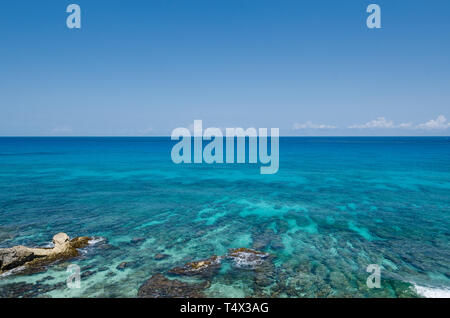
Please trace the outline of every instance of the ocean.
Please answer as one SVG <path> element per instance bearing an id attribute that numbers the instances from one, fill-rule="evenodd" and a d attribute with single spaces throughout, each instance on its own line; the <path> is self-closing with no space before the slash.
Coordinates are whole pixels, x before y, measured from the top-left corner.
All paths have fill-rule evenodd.
<path id="1" fill-rule="evenodd" d="M 279 172 L 272 175 L 260 175 L 260 164 L 174 164 L 170 158 L 171 148 L 176 142 L 164 137 L 134 138 L 37 138 L 0 138 L 0 248 L 17 245 L 49 246 L 54 233 L 65 232 L 71 237 L 94 236 L 89 247 L 83 249 L 80 257 L 50 266 L 43 272 L 25 276 L 18 271 L 0 275 L 0 297 L 136 297 L 140 286 L 153 275 L 159 274 L 188 283 L 204 281 L 202 277 L 181 277 L 168 273 L 172 268 L 216 255 L 226 255 L 230 248 L 250 248 L 270 254 L 269 264 L 256 269 L 239 266 L 224 258 L 219 270 L 210 277 L 202 292 L 207 297 L 433 297 L 450 295 L 450 137 L 303 137 L 280 137 Z M 81 289 L 71 289 L 66 286 L 67 268 L 71 263 L 81 267 Z M 380 288 L 369 288 L 367 268 L 371 263 L 380 267 Z"/>

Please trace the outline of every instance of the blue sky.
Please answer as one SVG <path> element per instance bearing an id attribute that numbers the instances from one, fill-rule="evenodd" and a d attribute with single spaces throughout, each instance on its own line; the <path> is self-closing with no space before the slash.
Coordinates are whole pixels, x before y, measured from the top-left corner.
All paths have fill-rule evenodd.
<path id="1" fill-rule="evenodd" d="M 450 135 L 450 0 L 421 1 L 403 0 L 390 1 L 330 0 L 300 1 L 268 0 L 191 0 L 107 1 L 55 0 L 2 2 L 0 13 L 0 135 L 75 135 L 137 135 L 169 135 L 174 128 L 191 126 L 195 119 L 202 119 L 205 127 L 278 127 L 282 135 Z M 79 4 L 82 11 L 82 30 L 67 29 L 66 24 L 66 6 L 71 3 Z M 366 8 L 371 2 L 381 6 L 382 29 L 372 30 L 366 27 Z"/>

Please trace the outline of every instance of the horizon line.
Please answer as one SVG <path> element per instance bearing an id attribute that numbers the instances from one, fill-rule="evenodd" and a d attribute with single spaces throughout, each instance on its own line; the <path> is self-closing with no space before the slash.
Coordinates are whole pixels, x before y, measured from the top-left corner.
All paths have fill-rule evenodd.
<path id="1" fill-rule="evenodd" d="M 131 136 L 123 135 L 81 135 L 71 136 L 57 135 L 59 136 L 51 135 L 22 135 L 24 136 L 18 135 L 4 136 L 0 135 L 0 138 L 171 138 L 171 135 L 155 135 L 149 136 L 129 135 Z M 299 136 L 291 135 L 281 135 L 277 137 L 284 138 L 362 138 L 378 138 L 382 137 L 387 138 L 399 138 L 403 137 L 408 138 L 414 137 L 427 138 L 449 138 L 450 135 L 332 135 L 328 136 L 314 135 L 309 136 L 303 135 Z M 227 138 L 227 135 L 222 137 Z M 271 137 L 270 135 L 267 137 Z"/>

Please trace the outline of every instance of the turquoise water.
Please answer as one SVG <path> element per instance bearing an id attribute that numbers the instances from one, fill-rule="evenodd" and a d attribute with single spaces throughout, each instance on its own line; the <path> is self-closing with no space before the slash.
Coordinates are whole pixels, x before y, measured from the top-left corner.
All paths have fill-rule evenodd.
<path id="1" fill-rule="evenodd" d="M 47 246 L 56 232 L 65 232 L 71 236 L 95 236 L 99 242 L 83 250 L 82 256 L 69 262 L 50 266 L 46 272 L 30 275 L 11 274 L 0 277 L 0 296 L 63 297 L 136 297 L 139 286 L 152 275 L 161 273 L 171 278 L 167 273 L 173 267 L 215 255 L 224 255 L 229 248 L 246 247 L 271 253 L 271 264 L 258 271 L 236 269 L 226 261 L 204 291 L 205 295 L 213 297 L 401 297 L 448 295 L 450 280 L 450 138 L 280 138 L 280 169 L 276 175 L 259 175 L 259 165 L 174 165 L 169 156 L 174 143 L 167 138 L 0 138 L 0 248 L 16 245 Z M 68 264 L 78 264 L 83 272 L 81 289 L 68 289 L 65 284 Z M 381 265 L 381 289 L 369 289 L 366 285 L 368 264 Z M 159 252 L 170 256 L 160 261 L 153 258 Z M 123 271 L 116 268 L 123 261 L 129 264 Z M 189 281 L 200 280 L 190 276 Z"/>

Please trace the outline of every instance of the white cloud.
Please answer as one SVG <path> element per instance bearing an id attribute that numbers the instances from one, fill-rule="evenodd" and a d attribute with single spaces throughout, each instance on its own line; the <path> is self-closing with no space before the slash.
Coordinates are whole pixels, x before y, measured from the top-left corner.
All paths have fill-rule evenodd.
<path id="1" fill-rule="evenodd" d="M 424 123 L 418 125 L 417 128 L 422 129 L 428 129 L 426 130 L 434 129 L 438 129 L 443 130 L 449 128 L 450 128 L 450 123 L 448 123 L 446 117 L 442 115 L 440 115 L 435 119 L 429 120 L 428 122 Z"/>
<path id="2" fill-rule="evenodd" d="M 404 123 L 396 124 L 392 121 L 388 120 L 384 117 L 379 117 L 376 119 L 368 122 L 364 124 L 360 124 L 352 125 L 347 128 L 352 129 L 415 129 L 434 130 L 432 129 L 439 130 L 437 129 L 444 130 L 450 128 L 450 124 L 447 120 L 445 116 L 440 115 L 435 119 L 429 120 L 429 121 L 421 124 L 415 125 L 412 123 Z"/>
<path id="3" fill-rule="evenodd" d="M 379 117 L 376 119 L 368 122 L 364 124 L 354 125 L 348 127 L 348 128 L 353 129 L 375 129 L 382 128 L 384 129 L 389 128 L 395 128 L 395 125 L 393 121 L 389 121 L 384 117 Z"/>
<path id="4" fill-rule="evenodd" d="M 309 121 L 307 122 L 302 124 L 298 123 L 294 123 L 293 128 L 294 130 L 309 129 L 335 129 L 338 127 L 331 125 L 319 124 L 315 124 Z"/>

